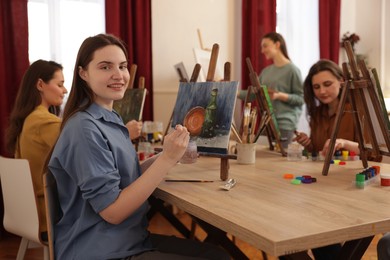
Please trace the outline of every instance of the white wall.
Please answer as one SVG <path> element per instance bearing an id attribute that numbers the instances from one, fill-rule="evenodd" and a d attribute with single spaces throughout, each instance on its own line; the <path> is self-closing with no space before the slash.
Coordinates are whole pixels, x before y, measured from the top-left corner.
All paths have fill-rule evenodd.
<path id="1" fill-rule="evenodd" d="M 356 45 L 355 50 L 356 54 L 362 54 L 367 56 L 369 66 L 376 68 L 380 71 L 380 57 L 381 35 L 381 8 L 382 0 L 373 0 L 369 1 L 361 0 L 342 0 L 341 19 L 341 24 L 340 33 L 341 37 L 346 32 L 355 33 L 360 36 L 360 40 Z M 343 56 L 344 60 L 345 56 Z"/>
<path id="2" fill-rule="evenodd" d="M 390 45 L 389 47 L 390 39 L 390 15 L 385 15 L 390 13 L 390 3 L 386 0 L 382 0 L 381 25 L 381 56 L 380 54 L 381 60 L 381 72 L 380 76 L 381 80 L 382 88 L 384 88 L 384 93 L 386 97 L 390 97 Z M 389 111 L 389 106 L 388 109 Z"/>
<path id="3" fill-rule="evenodd" d="M 385 15 L 390 12 L 390 3 L 386 0 L 373 0 L 369 1 L 363 0 L 342 0 L 341 17 L 341 22 L 340 35 L 348 31 L 352 33 L 356 33 L 360 36 L 360 40 L 356 46 L 356 53 L 366 55 L 368 58 L 368 65 L 372 68 L 376 68 L 380 78 L 382 88 L 384 91 L 385 96 L 390 97 L 390 50 L 387 46 L 390 39 L 390 17 Z M 346 56 L 342 48 L 340 51 L 340 63 L 346 61 Z"/>
<path id="4" fill-rule="evenodd" d="M 340 30 L 340 42 L 344 33 L 348 32 L 352 33 L 356 32 L 356 24 L 355 20 L 356 14 L 356 1 L 354 0 L 342 0 L 341 3 L 341 9 Z M 340 48 L 339 62 L 341 66 L 342 63 L 347 61 L 347 56 L 343 48 Z"/>

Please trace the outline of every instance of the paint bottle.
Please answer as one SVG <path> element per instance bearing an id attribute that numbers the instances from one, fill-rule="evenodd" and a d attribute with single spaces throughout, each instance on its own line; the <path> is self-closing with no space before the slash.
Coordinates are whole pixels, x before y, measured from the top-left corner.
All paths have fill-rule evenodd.
<path id="1" fill-rule="evenodd" d="M 381 176 L 381 186 L 390 186 L 390 174 L 383 174 L 383 173 L 379 176 Z"/>
<path id="2" fill-rule="evenodd" d="M 350 152 L 349 153 L 349 160 L 353 161 L 358 160 L 359 160 L 359 155 L 356 155 L 356 153 L 352 151 Z"/>
<path id="3" fill-rule="evenodd" d="M 347 161 L 349 158 L 349 151 L 345 150 L 343 150 L 342 153 L 342 160 Z"/>

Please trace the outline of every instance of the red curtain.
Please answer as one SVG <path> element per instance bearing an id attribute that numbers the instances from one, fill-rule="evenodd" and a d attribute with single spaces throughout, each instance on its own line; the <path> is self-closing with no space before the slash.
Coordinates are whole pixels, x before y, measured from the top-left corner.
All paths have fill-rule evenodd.
<path id="1" fill-rule="evenodd" d="M 327 1 L 319 1 L 319 24 L 320 54 L 320 58 L 326 58 L 338 63 L 339 59 L 340 39 L 340 20 L 341 4 L 341 0 L 331 0 Z"/>
<path id="2" fill-rule="evenodd" d="M 245 58 L 249 57 L 254 69 L 258 74 L 265 67 L 270 64 L 261 53 L 260 45 L 262 36 L 267 33 L 276 30 L 276 0 L 243 0 L 242 3 L 242 72 L 241 88 L 245 89 L 250 85 L 249 72 Z"/>
<path id="3" fill-rule="evenodd" d="M 28 50 L 28 30 L 27 7 L 27 0 L 14 0 L 12 1 L 0 1 L 0 71 L 0 154 L 6 156 L 10 156 L 5 149 L 4 141 L 5 129 L 7 128 L 9 115 L 13 106 L 21 79 L 25 71 L 29 67 Z"/>
<path id="4" fill-rule="evenodd" d="M 27 0 L 14 0 L 12 1 L 0 1 L 0 76 L 0 154 L 4 156 L 13 156 L 6 152 L 4 139 L 5 131 L 8 126 L 8 119 L 14 103 L 21 79 L 25 71 L 29 67 L 28 52 L 28 31 L 27 8 Z M 0 214 L 1 220 L 4 213 L 4 209 L 1 188 L 0 189 Z M 6 234 L 2 222 L 0 223 L 0 238 Z"/>
<path id="5" fill-rule="evenodd" d="M 137 79 L 141 76 L 145 77 L 145 87 L 148 91 L 145 102 L 143 114 L 143 120 L 153 120 L 153 98 L 152 75 L 151 22 L 151 0 L 106 0 L 105 4 L 106 14 L 106 32 L 115 35 L 123 40 L 128 45 L 129 60 L 129 64 L 136 64 L 137 68 L 136 79 L 134 83 L 135 87 L 139 85 Z"/>

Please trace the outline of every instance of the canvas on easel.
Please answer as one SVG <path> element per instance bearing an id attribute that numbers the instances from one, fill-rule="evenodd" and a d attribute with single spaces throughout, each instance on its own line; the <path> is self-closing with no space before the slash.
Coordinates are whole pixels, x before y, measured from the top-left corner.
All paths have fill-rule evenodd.
<path id="1" fill-rule="evenodd" d="M 227 180 L 229 173 L 229 159 L 235 159 L 238 157 L 233 154 L 228 154 L 228 147 L 230 131 L 228 132 L 225 131 L 224 137 L 218 139 L 223 139 L 224 144 L 221 146 L 208 147 L 204 148 L 201 147 L 199 151 L 199 155 L 220 158 L 220 177 L 222 181 Z M 185 115 L 189 115 L 186 120 L 184 120 L 179 118 L 176 122 L 181 122 L 189 131 L 192 136 L 199 135 L 202 130 L 205 119 L 205 109 L 201 107 L 194 107 L 192 111 L 187 110 Z M 215 83 L 214 78 L 218 56 L 219 48 L 219 44 L 214 44 L 211 51 L 211 55 L 209 59 L 210 63 L 208 68 L 206 85 L 210 86 Z M 193 72 L 190 79 L 190 84 L 186 86 L 196 85 L 201 69 L 201 65 L 197 63 L 194 68 Z M 224 77 L 222 81 L 217 84 L 227 85 L 221 82 L 230 82 L 231 70 L 230 62 L 226 62 L 224 68 Z M 175 125 L 173 119 L 175 111 L 173 111 L 164 134 L 165 137 L 169 131 L 173 129 Z M 232 133 L 237 133 L 233 123 L 233 113 L 234 109 L 232 109 L 231 115 L 230 124 L 222 126 L 225 129 L 230 128 Z M 228 98 L 236 99 L 236 92 L 232 91 Z M 219 91 L 213 91 L 214 86 L 209 94 L 210 95 L 217 94 Z M 238 81 L 236 83 L 235 90 L 237 92 L 238 85 Z M 229 101 L 234 107 L 235 101 Z M 187 82 L 182 82 L 183 86 Z M 211 100 L 209 99 L 208 107 Z M 204 113 L 200 112 L 204 109 Z M 183 114 L 179 117 L 183 118 Z M 178 112 L 182 114 L 182 111 Z"/>
<path id="2" fill-rule="evenodd" d="M 230 79 L 230 63 L 226 63 L 224 68 L 225 76 L 223 81 L 215 82 L 214 79 L 217 63 L 219 47 L 218 44 L 214 44 L 210 54 L 206 82 L 195 82 L 200 70 L 201 65 L 196 66 L 192 77 L 190 82 L 181 82 L 170 124 L 171 130 L 177 123 L 186 126 L 192 137 L 196 139 L 199 152 L 222 154 L 227 154 L 228 150 L 234 110 L 236 99 L 236 95 L 238 88 L 238 82 L 226 81 Z M 197 74 L 195 79 L 194 74 Z"/>
<path id="3" fill-rule="evenodd" d="M 147 92 L 145 88 L 133 88 L 126 90 L 123 99 L 119 102 L 114 102 L 114 108 L 118 113 L 122 119 L 125 124 L 131 120 L 142 121 L 142 114 L 146 96 L 146 92 Z"/>
<path id="4" fill-rule="evenodd" d="M 176 103 L 174 109 L 171 127 L 174 128 L 178 123 L 186 126 L 192 137 L 195 137 L 199 152 L 205 152 L 227 154 L 228 148 L 232 121 L 238 86 L 238 82 L 232 82 L 200 82 L 180 83 Z"/>
<path id="5" fill-rule="evenodd" d="M 134 63 L 130 68 L 130 81 L 128 86 L 124 94 L 124 97 L 120 100 L 115 101 L 113 107 L 116 112 L 120 115 L 122 119 L 125 124 L 132 120 L 141 121 L 142 117 L 143 109 L 147 92 L 144 86 L 144 77 L 139 78 L 139 88 L 133 88 L 136 71 L 137 67 Z"/>
<path id="6" fill-rule="evenodd" d="M 372 76 L 374 80 L 373 82 L 375 82 L 375 89 L 377 93 L 381 107 L 381 108 L 383 115 L 384 120 L 386 124 L 388 130 L 390 130 L 390 122 L 389 117 L 386 106 L 385 101 L 382 90 L 377 71 L 374 67 L 371 71 L 372 72 Z"/>
<path id="7" fill-rule="evenodd" d="M 390 147 L 389 130 L 385 122 L 383 111 L 381 107 L 380 96 L 375 88 L 375 81 L 369 71 L 364 61 L 358 61 L 359 69 L 350 42 L 346 41 L 344 45 L 348 57 L 349 65 L 343 62 L 343 66 L 344 81 L 338 109 L 342 113 L 337 113 L 330 140 L 328 152 L 326 156 L 322 173 L 323 175 L 327 175 L 329 170 L 330 162 L 332 158 L 336 140 L 342 116 L 347 100 L 352 104 L 353 116 L 355 126 L 357 133 L 361 159 L 364 167 L 368 167 L 367 156 L 369 151 L 377 160 L 383 155 L 390 156 Z"/>
<path id="8" fill-rule="evenodd" d="M 255 95 L 255 101 L 259 109 L 260 110 L 258 114 L 263 117 L 270 117 L 272 120 L 262 120 L 264 122 L 266 122 L 265 126 L 265 130 L 267 135 L 271 151 L 274 149 L 273 144 L 274 139 L 283 157 L 284 156 L 288 155 L 281 144 L 280 136 L 280 132 L 278 128 L 271 101 L 268 95 L 268 90 L 261 85 L 258 76 L 254 70 L 249 57 L 246 60 L 249 71 L 249 75 L 251 83 L 253 87 L 253 91 Z M 258 129 L 257 136 L 261 134 L 262 130 L 260 132 Z M 249 95 L 247 95 L 247 100 Z M 260 118 L 260 123 L 262 119 Z"/>

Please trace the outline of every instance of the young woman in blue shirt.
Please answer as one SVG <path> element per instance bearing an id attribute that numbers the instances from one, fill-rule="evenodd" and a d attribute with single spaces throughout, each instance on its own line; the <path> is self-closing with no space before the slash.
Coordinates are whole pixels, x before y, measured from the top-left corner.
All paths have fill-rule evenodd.
<path id="1" fill-rule="evenodd" d="M 122 42 L 112 35 L 101 34 L 86 39 L 80 47 L 75 66 L 73 83 L 65 109 L 59 138 L 55 146 L 48 165 L 57 182 L 60 205 L 63 215 L 54 228 L 55 253 L 57 259 L 193 259 L 197 258 L 212 259 L 230 259 L 227 254 L 214 246 L 190 240 L 151 234 L 147 231 L 148 223 L 146 215 L 149 208 L 147 200 L 169 171 L 183 155 L 189 140 L 189 133 L 185 127 L 178 125 L 175 130 L 164 138 L 163 151 L 142 174 L 136 152 L 131 142 L 128 131 L 119 116 L 113 109 L 113 101 L 122 98 L 130 78 L 128 70 L 127 52 Z"/>

